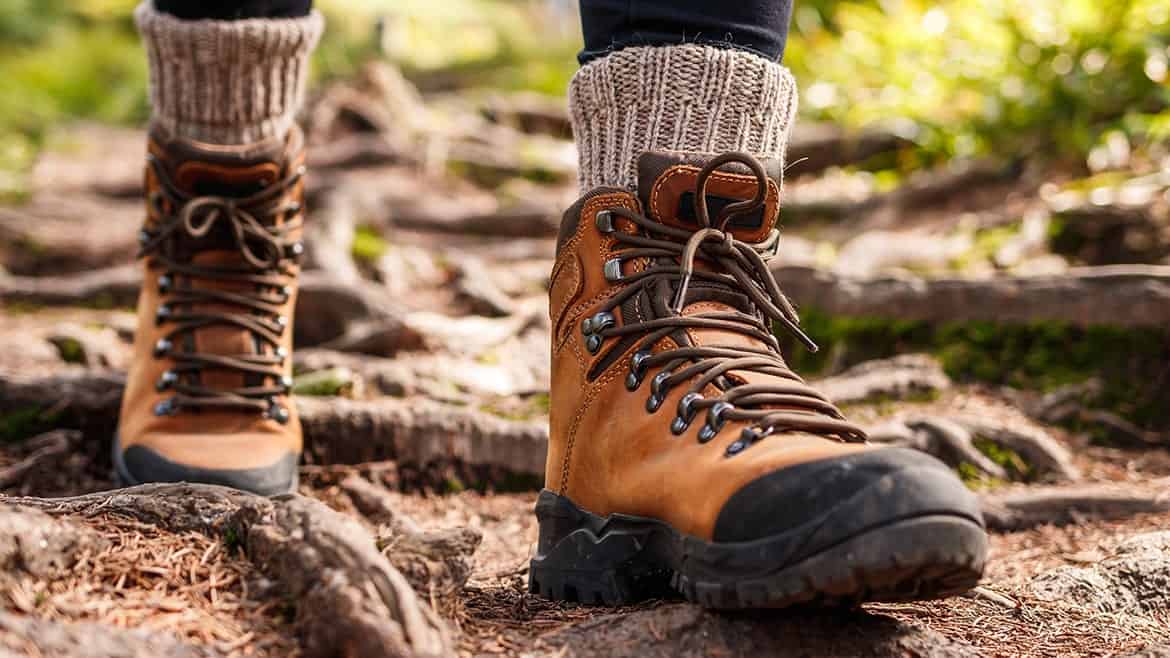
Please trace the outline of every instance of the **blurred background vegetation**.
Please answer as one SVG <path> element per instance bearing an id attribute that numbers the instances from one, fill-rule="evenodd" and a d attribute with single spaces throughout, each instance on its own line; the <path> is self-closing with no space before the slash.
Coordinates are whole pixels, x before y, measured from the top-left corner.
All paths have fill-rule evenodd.
<path id="1" fill-rule="evenodd" d="M 885 123 L 918 146 L 901 152 L 893 168 L 906 172 L 947 158 L 988 154 L 1045 158 L 1085 170 L 1107 169 L 1121 156 L 1127 161 L 1167 157 L 1157 145 L 1170 137 L 1170 0 L 882 0 L 878 1 L 798 0 L 786 62 L 803 85 L 802 118 L 831 120 L 852 128 Z M 574 0 L 320 0 L 318 6 L 328 16 L 330 29 L 316 60 L 318 80 L 347 76 L 370 57 L 387 57 L 425 92 L 474 87 L 532 90 L 560 96 L 576 67 L 574 55 L 580 44 Z M 13 191 L 54 123 L 81 118 L 123 123 L 141 122 L 147 116 L 145 62 L 131 22 L 134 0 L 0 0 L 0 194 Z"/>

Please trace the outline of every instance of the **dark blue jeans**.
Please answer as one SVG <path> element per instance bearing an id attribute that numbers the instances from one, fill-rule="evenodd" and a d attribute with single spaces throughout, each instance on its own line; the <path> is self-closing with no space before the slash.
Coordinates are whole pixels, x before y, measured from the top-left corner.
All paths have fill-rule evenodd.
<path id="1" fill-rule="evenodd" d="M 154 5 L 157 10 L 170 14 L 179 18 L 192 20 L 199 19 L 230 20 L 249 18 L 279 18 L 300 17 L 308 15 L 312 6 L 312 0 L 154 0 Z"/>
<path id="2" fill-rule="evenodd" d="M 579 0 L 585 48 L 578 56 L 582 64 L 616 50 L 631 46 L 651 46 L 696 43 L 746 50 L 775 61 L 782 59 L 787 37 L 793 0 Z"/>
<path id="3" fill-rule="evenodd" d="M 634 46 L 698 43 L 745 50 L 778 62 L 782 57 L 787 37 L 793 0 L 579 0 L 585 48 L 578 57 L 582 64 L 618 49 Z M 224 20 L 258 17 L 291 17 L 308 15 L 313 0 L 154 0 L 157 9 L 185 19 L 203 18 Z"/>

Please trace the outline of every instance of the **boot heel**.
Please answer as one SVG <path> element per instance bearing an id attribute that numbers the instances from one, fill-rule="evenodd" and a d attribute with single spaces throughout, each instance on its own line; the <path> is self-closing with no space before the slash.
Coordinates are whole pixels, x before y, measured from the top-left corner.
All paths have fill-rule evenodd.
<path id="1" fill-rule="evenodd" d="M 530 563 L 529 591 L 549 599 L 612 606 L 628 604 L 647 599 L 676 596 L 668 585 L 672 570 L 656 567 L 650 547 L 655 538 L 656 527 L 621 517 L 601 518 L 580 509 L 566 498 L 545 490 L 539 496 L 536 508 L 540 531 L 537 553 Z"/>

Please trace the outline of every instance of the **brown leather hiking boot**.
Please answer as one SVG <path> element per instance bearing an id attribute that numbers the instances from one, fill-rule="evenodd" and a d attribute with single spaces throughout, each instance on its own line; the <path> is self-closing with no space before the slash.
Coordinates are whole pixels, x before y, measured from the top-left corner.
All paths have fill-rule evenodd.
<path id="1" fill-rule="evenodd" d="M 287 139 L 242 146 L 221 146 L 151 135 L 146 171 L 147 218 L 140 237 L 145 277 L 139 299 L 134 361 L 127 378 L 113 458 L 122 483 L 190 481 L 225 485 L 267 495 L 295 490 L 302 439 L 298 416 L 289 394 L 291 383 L 292 318 L 302 245 L 303 137 L 295 127 Z"/>
<path id="2" fill-rule="evenodd" d="M 551 429 L 546 484 L 535 509 L 540 521 L 539 545 L 530 570 L 530 590 L 550 598 L 616 605 L 664 594 L 669 585 L 689 599 L 715 608 L 780 607 L 805 602 L 832 604 L 939 597 L 969 589 L 981 576 L 988 544 L 976 499 L 945 465 L 917 451 L 867 446 L 864 432 L 786 366 L 771 328 L 777 326 L 810 344 L 764 261 L 778 245 L 779 162 L 761 163 L 745 153 L 719 157 L 648 152 L 639 159 L 639 193 L 600 188 L 586 195 L 565 213 L 551 283 L 552 350 Z"/>

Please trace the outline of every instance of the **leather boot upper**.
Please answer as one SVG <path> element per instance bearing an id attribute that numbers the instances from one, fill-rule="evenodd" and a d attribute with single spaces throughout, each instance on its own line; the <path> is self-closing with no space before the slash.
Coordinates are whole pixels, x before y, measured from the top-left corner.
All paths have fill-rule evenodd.
<path id="1" fill-rule="evenodd" d="M 127 465 L 154 472 L 132 473 L 133 479 L 209 479 L 232 485 L 234 481 L 213 476 L 217 472 L 247 472 L 283 464 L 294 468 L 303 440 L 291 392 L 292 315 L 296 300 L 303 217 L 303 137 L 295 127 L 288 138 L 243 146 L 219 146 L 151 134 L 145 177 L 147 216 L 140 237 L 144 279 L 138 303 L 135 354 L 121 408 L 119 444 Z"/>
<path id="2" fill-rule="evenodd" d="M 564 216 L 550 288 L 550 311 L 553 330 L 550 446 L 545 486 L 594 514 L 622 513 L 661 519 L 685 534 L 711 541 L 720 512 L 732 497 L 754 481 L 787 468 L 869 450 L 862 430 L 844 419 L 837 409 L 786 367 L 772 330 L 792 331 L 809 343 L 763 262 L 777 247 L 780 198 L 779 161 L 761 162 L 741 154 L 723 158 L 681 153 L 646 153 L 640 158 L 638 192 L 601 187 L 585 195 Z"/>

